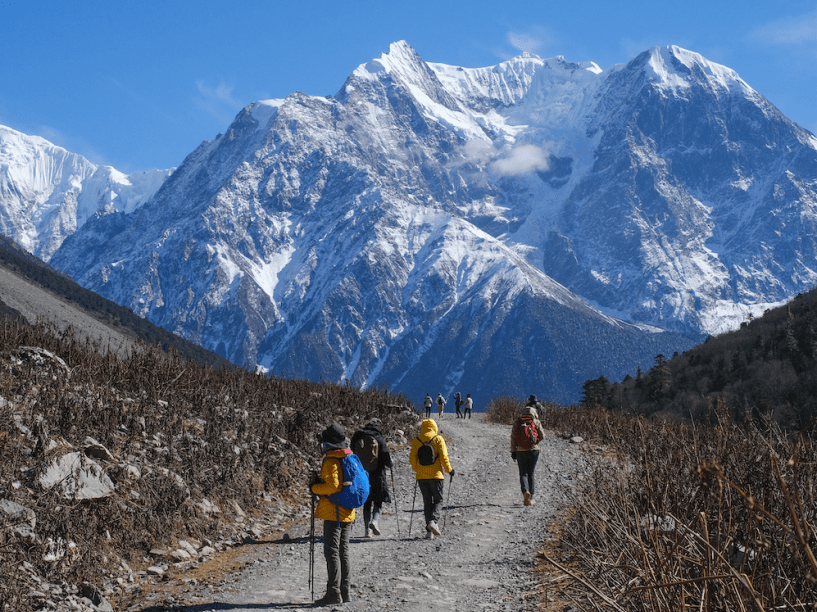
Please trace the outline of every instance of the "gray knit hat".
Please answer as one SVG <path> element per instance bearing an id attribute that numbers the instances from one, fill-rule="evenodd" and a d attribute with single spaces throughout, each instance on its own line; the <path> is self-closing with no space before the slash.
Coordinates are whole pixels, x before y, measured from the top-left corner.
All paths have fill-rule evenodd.
<path id="1" fill-rule="evenodd" d="M 321 433 L 321 440 L 324 450 L 336 450 L 348 448 L 346 440 L 345 430 L 337 423 L 334 423 Z"/>

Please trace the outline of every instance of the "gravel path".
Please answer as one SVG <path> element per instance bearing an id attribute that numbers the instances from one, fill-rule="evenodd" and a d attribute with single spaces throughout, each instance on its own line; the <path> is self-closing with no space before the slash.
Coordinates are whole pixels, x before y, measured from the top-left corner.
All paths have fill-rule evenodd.
<path id="1" fill-rule="evenodd" d="M 381 537 L 363 539 L 362 510 L 352 532 L 352 602 L 322 609 L 358 611 L 510 611 L 535 610 L 539 595 L 533 587 L 535 554 L 549 535 L 545 526 L 564 500 L 564 491 L 584 463 L 577 447 L 547 431 L 536 473 L 536 506 L 523 507 L 516 467 L 509 454 L 510 427 L 483 423 L 480 417 L 464 421 L 447 414 L 439 423 L 449 446 L 450 461 L 457 473 L 452 485 L 446 478 L 445 495 L 450 498 L 442 537 L 425 541 L 421 497 L 418 493 L 412 521 L 413 474 L 408 461 L 408 447 L 393 453 L 395 460 L 394 478 L 398 495 L 398 511 L 388 506 L 380 521 Z M 308 508 L 284 538 L 252 547 L 254 551 L 239 563 L 239 569 L 216 584 L 194 583 L 174 609 L 190 612 L 220 611 L 299 610 L 311 608 L 311 596 L 308 586 L 309 550 Z M 315 598 L 324 594 L 326 574 L 320 538 L 315 545 Z M 409 522 L 413 527 L 408 538 Z"/>

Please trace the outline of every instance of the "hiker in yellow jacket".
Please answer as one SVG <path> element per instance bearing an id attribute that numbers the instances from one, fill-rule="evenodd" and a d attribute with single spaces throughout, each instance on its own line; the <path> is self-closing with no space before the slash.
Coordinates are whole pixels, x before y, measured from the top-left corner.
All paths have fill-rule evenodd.
<path id="1" fill-rule="evenodd" d="M 426 539 L 433 539 L 435 535 L 441 534 L 438 524 L 443 497 L 445 471 L 453 478 L 454 472 L 449 460 L 446 443 L 442 436 L 438 434 L 438 428 L 436 422 L 432 419 L 426 419 L 422 421 L 420 435 L 414 438 L 410 454 L 410 464 L 416 475 L 417 485 L 422 493 L 424 505 L 424 514 L 426 522 Z"/>
<path id="2" fill-rule="evenodd" d="M 349 589 L 350 580 L 349 545 L 352 523 L 355 519 L 355 510 L 342 507 L 333 503 L 328 496 L 341 491 L 343 484 L 343 474 L 341 459 L 351 453 L 343 428 L 339 424 L 334 424 L 321 433 L 322 448 L 325 454 L 321 468 L 320 481 L 314 482 L 309 489 L 320 498 L 315 511 L 315 517 L 324 521 L 323 543 L 325 560 L 327 565 L 327 590 L 325 595 L 314 604 L 322 606 L 350 602 Z"/>

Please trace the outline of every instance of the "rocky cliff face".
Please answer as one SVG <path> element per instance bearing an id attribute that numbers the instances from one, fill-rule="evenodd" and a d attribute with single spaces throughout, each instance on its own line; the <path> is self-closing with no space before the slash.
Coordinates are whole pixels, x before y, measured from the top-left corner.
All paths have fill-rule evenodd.
<path id="1" fill-rule="evenodd" d="M 35 255 L 47 261 L 59 247 L 64 239 L 85 223 L 95 212 L 119 210 L 130 212 L 152 196 L 172 170 L 126 175 L 108 166 L 96 166 L 83 157 L 56 146 L 41 138 L 26 135 L 0 125 L 0 233 L 11 238 Z"/>
<path id="2" fill-rule="evenodd" d="M 817 285 L 816 249 L 817 139 L 794 124 L 730 70 L 676 47 L 645 52 L 621 69 L 610 74 L 599 93 L 598 108 L 588 122 L 588 131 L 599 136 L 592 167 L 564 199 L 555 227 L 545 239 L 543 270 L 584 298 L 624 314 L 629 319 L 673 329 L 718 333 L 735 327 L 748 315 Z"/>
<path id="3" fill-rule="evenodd" d="M 335 97 L 292 96 L 248 105 L 226 132 L 194 151 L 148 203 L 131 212 L 99 214 L 66 241 L 50 261 L 84 285 L 241 364 L 260 365 L 277 374 L 348 381 L 355 386 L 387 385 L 415 396 L 456 389 L 480 397 L 536 394 L 564 401 L 577 399 L 582 381 L 602 374 L 613 380 L 651 364 L 655 354 L 683 350 L 705 334 L 732 327 L 746 316 L 813 284 L 815 263 L 814 203 L 817 178 L 817 139 L 788 120 L 729 70 L 676 47 L 649 50 L 626 65 L 602 71 L 594 64 L 523 56 L 494 67 L 473 69 L 425 63 L 406 43 L 394 43 L 388 53 L 356 69 Z"/>

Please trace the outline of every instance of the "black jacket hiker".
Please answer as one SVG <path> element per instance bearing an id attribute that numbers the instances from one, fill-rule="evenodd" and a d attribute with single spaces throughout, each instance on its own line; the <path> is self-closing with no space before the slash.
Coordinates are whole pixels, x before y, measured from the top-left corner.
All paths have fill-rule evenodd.
<path id="1" fill-rule="evenodd" d="M 375 535 L 380 535 L 378 522 L 382 505 L 392 501 L 388 486 L 387 469 L 392 467 L 392 462 L 389 450 L 380 430 L 379 421 L 375 420 L 356 431 L 352 437 L 351 446 L 354 450 L 357 441 L 367 435 L 373 437 L 378 443 L 378 460 L 377 465 L 373 471 L 368 473 L 370 485 L 370 493 L 363 507 L 365 532 L 368 538 L 370 530 Z"/>

